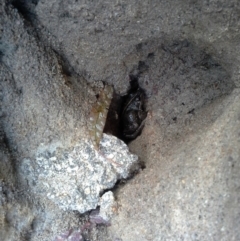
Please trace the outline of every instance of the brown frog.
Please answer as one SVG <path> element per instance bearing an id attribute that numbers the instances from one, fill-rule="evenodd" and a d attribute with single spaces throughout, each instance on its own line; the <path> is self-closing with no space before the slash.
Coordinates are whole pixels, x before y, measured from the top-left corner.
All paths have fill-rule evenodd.
<path id="1" fill-rule="evenodd" d="M 129 139 L 127 140 L 135 139 L 141 132 L 144 126 L 145 120 L 147 116 L 147 111 L 145 111 L 145 108 L 144 103 L 146 98 L 144 90 L 139 86 L 138 81 L 135 77 L 130 83 L 131 87 L 126 96 L 124 96 L 123 108 L 121 116 L 121 124 L 123 133 L 122 134 L 124 139 Z"/>

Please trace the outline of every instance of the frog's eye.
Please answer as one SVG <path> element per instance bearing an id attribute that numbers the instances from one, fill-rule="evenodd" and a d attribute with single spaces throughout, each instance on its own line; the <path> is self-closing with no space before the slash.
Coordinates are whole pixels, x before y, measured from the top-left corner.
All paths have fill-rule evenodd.
<path id="1" fill-rule="evenodd" d="M 97 96 L 97 101 L 92 108 L 90 113 L 88 126 L 90 137 L 95 147 L 97 148 L 102 137 L 103 130 L 105 125 L 107 115 L 109 106 L 110 105 L 113 93 L 113 88 L 110 86 L 105 86 L 105 87 Z"/>

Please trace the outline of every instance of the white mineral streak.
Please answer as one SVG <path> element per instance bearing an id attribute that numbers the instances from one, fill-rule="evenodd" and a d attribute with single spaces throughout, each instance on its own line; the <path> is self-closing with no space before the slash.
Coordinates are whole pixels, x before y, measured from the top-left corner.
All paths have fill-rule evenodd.
<path id="1" fill-rule="evenodd" d="M 99 151 L 94 148 L 93 144 L 86 140 L 81 142 L 77 145 L 69 149 L 58 148 L 54 151 L 46 150 L 38 154 L 35 160 L 24 159 L 21 166 L 21 169 L 33 192 L 43 198 L 47 197 L 64 210 L 76 210 L 82 213 L 95 208 L 100 204 L 103 204 L 103 200 L 108 203 L 105 199 L 100 199 L 100 193 L 105 190 L 113 187 L 118 179 L 127 178 L 132 168 L 136 167 L 138 157 L 130 153 L 126 144 L 115 137 L 110 135 L 104 134 L 99 147 Z"/>

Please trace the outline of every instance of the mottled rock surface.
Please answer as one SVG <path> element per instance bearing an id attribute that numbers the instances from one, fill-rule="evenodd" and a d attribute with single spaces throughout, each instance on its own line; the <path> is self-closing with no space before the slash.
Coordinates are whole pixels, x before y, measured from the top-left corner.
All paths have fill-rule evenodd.
<path id="1" fill-rule="evenodd" d="M 238 0 L 182 1 L 122 1 L 24 0 L 2 0 L 0 5 L 0 237 L 4 240 L 18 241 L 23 240 L 52 240 L 62 235 L 95 241 L 174 240 L 240 240 L 238 226 L 240 220 L 239 205 L 239 164 L 240 136 L 239 132 L 240 40 L 240 6 Z M 76 199 L 57 199 L 53 189 L 63 181 L 57 183 L 56 161 L 64 165 L 64 151 L 77 154 L 76 161 L 83 155 L 74 148 L 87 146 L 90 139 L 88 127 L 90 113 L 97 101 L 99 92 L 95 90 L 103 87 L 103 83 L 112 85 L 117 93 L 125 94 L 129 86 L 129 74 L 138 76 L 140 85 L 148 96 L 148 115 L 142 135 L 129 144 L 131 152 L 137 154 L 147 167 L 125 185 L 121 182 L 113 191 L 117 201 L 116 207 L 110 202 L 112 195 L 102 206 L 98 218 L 107 220 L 111 209 L 115 215 L 110 227 L 89 225 L 89 213 L 82 215 L 72 209 L 84 210 Z M 99 169 L 90 163 L 90 167 L 99 172 L 105 167 L 112 170 L 110 181 L 105 187 L 114 185 L 117 178 L 126 177 L 113 161 L 106 161 L 103 156 L 91 149 L 94 156 L 103 161 L 103 166 Z M 73 190 L 76 198 L 76 185 L 71 183 L 79 175 L 84 178 L 85 168 L 83 173 L 72 173 L 72 180 L 66 173 L 68 190 Z M 100 197 L 103 193 L 96 191 L 91 208 L 101 203 Z M 100 179 L 84 181 L 84 189 L 90 183 L 100 183 Z M 29 172 L 23 172 L 23 163 L 28 160 Z M 57 159 L 52 158 L 51 154 L 59 149 Z M 35 173 L 39 166 L 43 172 Z M 50 156 L 46 157 L 43 152 L 49 152 Z M 78 161 L 75 167 L 82 168 Z M 71 203 L 67 209 L 66 201 Z M 66 171 L 72 166 L 66 166 Z"/>
<path id="2" fill-rule="evenodd" d="M 21 164 L 20 170 L 20 175 L 25 177 L 34 195 L 46 197 L 53 201 L 58 207 L 64 210 L 75 210 L 81 213 L 84 213 L 101 205 L 108 202 L 105 195 L 105 203 L 103 198 L 100 200 L 101 193 L 106 190 L 112 188 L 118 180 L 129 177 L 129 175 L 137 166 L 138 157 L 130 153 L 126 144 L 115 137 L 104 134 L 97 151 L 90 140 L 81 140 L 77 145 L 70 148 L 71 149 L 57 148 L 51 150 L 47 149 L 37 154 L 36 159 L 24 159 Z"/>
<path id="3" fill-rule="evenodd" d="M 239 240 L 240 234 L 236 224 L 240 222 L 239 195 L 240 151 L 239 147 L 240 143 L 240 90 L 235 90 L 230 96 L 223 98 L 196 112 L 190 123 L 183 129 L 180 123 L 174 123 L 178 128 L 182 128 L 183 136 L 179 141 L 177 133 L 173 136 L 166 135 L 156 123 L 156 116 L 148 120 L 148 127 L 144 131 L 138 143 L 132 143 L 131 149 L 139 152 L 148 152 L 145 156 L 146 168 L 135 178 L 118 191 L 117 196 L 121 208 L 118 215 L 112 221 L 111 232 L 112 238 L 119 237 L 123 240 L 157 240 Z M 157 148 L 152 145 L 151 139 L 162 144 Z M 160 134 L 166 137 L 161 140 L 156 138 Z M 169 147 L 169 143 L 174 143 Z"/>

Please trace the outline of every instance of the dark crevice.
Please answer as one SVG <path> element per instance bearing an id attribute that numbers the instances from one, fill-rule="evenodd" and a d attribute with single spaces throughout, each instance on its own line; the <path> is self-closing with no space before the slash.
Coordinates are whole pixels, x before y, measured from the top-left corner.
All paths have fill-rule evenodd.
<path id="1" fill-rule="evenodd" d="M 2 62 L 2 59 L 4 55 L 2 51 L 0 49 L 0 62 Z"/>
<path id="2" fill-rule="evenodd" d="M 114 91 L 112 100 L 108 110 L 108 113 L 106 121 L 103 132 L 109 134 L 113 135 L 117 137 L 121 136 L 120 123 L 122 101 L 123 102 L 122 96 L 119 95 Z"/>
<path id="3" fill-rule="evenodd" d="M 189 112 L 188 110 L 188 114 L 190 114 L 194 115 L 195 113 L 195 108 L 191 109 Z"/>
<path id="4" fill-rule="evenodd" d="M 34 11 L 34 7 L 37 5 L 39 0 L 26 1 L 24 0 L 14 0 L 10 3 L 12 3 L 13 7 L 17 9 L 19 13 L 23 16 L 24 19 L 30 23 L 36 18 L 36 15 Z"/>
<path id="5" fill-rule="evenodd" d="M 11 173 L 12 172 L 14 177 L 18 176 L 17 175 L 17 163 L 15 158 L 14 157 L 9 139 L 3 129 L 2 124 L 1 122 L 0 125 L 1 125 L 0 132 L 0 152 L 7 156 L 10 164 Z M 1 165 L 1 169 L 2 169 L 1 171 L 5 170 L 3 169 L 2 168 L 4 168 L 4 161 Z M 10 170 L 6 170 L 7 172 Z M 0 178 L 2 178 L 1 176 Z M 13 179 L 12 181 L 14 181 Z"/>
<path id="6" fill-rule="evenodd" d="M 74 69 L 71 65 L 66 57 L 62 54 L 60 54 L 60 52 L 55 49 L 52 49 L 52 50 L 55 54 L 57 56 L 58 62 L 61 67 L 62 71 L 62 74 L 66 76 L 66 77 L 77 76 L 78 76 L 78 72 L 77 74 Z"/>
<path id="7" fill-rule="evenodd" d="M 109 109 L 105 125 L 103 132 L 116 136 L 121 139 L 127 144 L 141 134 L 147 114 L 146 109 L 146 96 L 144 90 L 140 87 L 138 83 L 138 79 L 136 76 L 130 75 L 130 88 L 127 95 L 121 96 L 114 93 Z"/>

